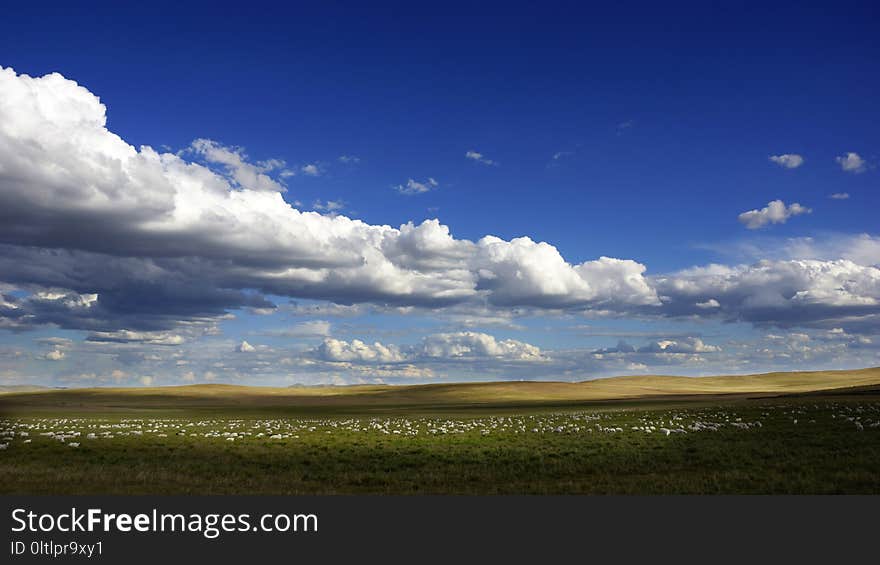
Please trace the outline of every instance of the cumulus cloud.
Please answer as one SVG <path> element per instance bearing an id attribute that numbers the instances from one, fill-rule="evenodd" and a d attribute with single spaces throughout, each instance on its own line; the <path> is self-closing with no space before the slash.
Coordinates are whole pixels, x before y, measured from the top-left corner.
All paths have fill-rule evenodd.
<path id="1" fill-rule="evenodd" d="M 434 178 L 430 177 L 428 179 L 422 182 L 417 181 L 411 178 L 407 180 L 406 184 L 396 185 L 396 190 L 402 194 L 411 195 L 424 193 L 432 190 L 439 186 L 439 184 Z"/>
<path id="2" fill-rule="evenodd" d="M 865 171 L 867 167 L 865 160 L 857 153 L 853 152 L 849 152 L 842 156 L 838 156 L 834 159 L 839 165 L 843 171 L 853 173 L 861 173 Z"/>
<path id="3" fill-rule="evenodd" d="M 535 242 L 527 237 L 517 238 L 508 242 L 488 235 L 478 242 L 473 265 L 479 276 L 479 288 L 491 291 L 490 300 L 493 304 L 507 306 L 519 305 L 554 308 L 559 308 L 592 303 L 611 307 L 616 304 L 657 305 L 660 300 L 643 275 L 647 267 L 636 262 L 605 257 L 575 265 L 568 264 L 551 244 Z"/>
<path id="4" fill-rule="evenodd" d="M 95 295 L 91 316 L 68 316 L 65 327 L 84 327 L 101 331 L 171 329 L 175 324 L 219 316 L 236 307 L 272 309 L 261 293 L 332 301 L 344 304 L 369 302 L 408 305 L 443 305 L 480 297 L 509 305 L 521 297 L 531 304 L 585 304 L 591 301 L 625 301 L 629 295 L 640 303 L 655 301 L 642 275 L 644 267 L 632 261 L 606 259 L 575 265 L 567 264 L 553 246 L 523 238 L 510 242 L 490 236 L 477 242 L 452 238 L 447 227 L 434 220 L 395 228 L 295 209 L 282 198 L 283 187 L 270 176 L 282 168 L 280 161 L 249 164 L 243 151 L 200 138 L 190 149 L 218 170 L 146 147 L 134 148 L 106 128 L 106 108 L 91 92 L 56 73 L 35 79 L 4 68 L 0 73 L 0 187 L 0 270 L 7 282 L 24 286 L 57 288 L 78 296 Z M 403 191 L 418 192 L 438 186 L 436 179 L 408 182 Z M 551 269 L 542 279 L 540 270 L 546 262 Z"/>
<path id="5" fill-rule="evenodd" d="M 778 245 L 789 258 L 814 259 L 825 261 L 830 261 L 840 258 L 849 260 L 860 265 L 880 265 L 880 237 L 864 234 L 839 234 L 829 233 L 818 239 L 807 237 L 789 239 Z"/>
<path id="6" fill-rule="evenodd" d="M 716 353 L 722 351 L 721 347 L 704 343 L 702 339 L 697 337 L 683 337 L 679 338 L 663 339 L 652 341 L 642 347 L 636 348 L 624 340 L 620 340 L 615 347 L 596 349 L 592 355 L 625 354 L 687 354 Z"/>
<path id="7" fill-rule="evenodd" d="M 414 353 L 429 358 L 441 358 L 450 359 L 478 357 L 488 357 L 516 361 L 540 361 L 546 359 L 540 349 L 533 345 L 517 340 L 498 340 L 493 336 L 484 333 L 467 332 L 444 333 L 427 336 L 420 345 L 415 348 Z"/>
<path id="8" fill-rule="evenodd" d="M 769 160 L 785 168 L 792 169 L 800 167 L 805 161 L 801 155 L 797 154 L 782 154 L 778 155 L 773 155 L 769 157 Z"/>
<path id="9" fill-rule="evenodd" d="M 56 348 L 51 350 L 44 355 L 44 359 L 52 361 L 60 361 L 64 359 L 66 355 L 64 351 Z"/>
<path id="10" fill-rule="evenodd" d="M 330 338 L 326 338 L 314 351 L 315 355 L 324 361 L 341 362 L 379 362 L 384 363 L 404 361 L 406 358 L 397 346 L 393 345 L 386 346 L 379 342 L 375 342 L 371 345 L 359 340 L 355 339 L 350 342 Z"/>
<path id="11" fill-rule="evenodd" d="M 707 315 L 706 309 L 698 305 L 714 300 L 719 305 L 711 310 L 713 314 L 730 320 L 745 321 L 761 325 L 824 327 L 830 325 L 838 327 L 877 327 L 877 317 L 880 313 L 880 268 L 863 265 L 844 259 L 830 261 L 810 260 L 761 261 L 750 265 L 729 266 L 717 265 L 688 269 L 654 279 L 666 316 Z"/>
<path id="12" fill-rule="evenodd" d="M 393 363 L 434 360 L 491 359 L 515 362 L 543 361 L 547 359 L 538 347 L 527 343 L 511 339 L 499 340 L 487 333 L 469 332 L 438 333 L 426 336 L 417 345 L 409 346 L 385 345 L 379 342 L 371 344 L 355 339 L 350 342 L 331 338 L 327 338 L 317 347 L 310 352 L 313 356 L 325 361 L 340 362 Z"/>
<path id="13" fill-rule="evenodd" d="M 811 209 L 803 206 L 795 202 L 788 206 L 781 200 L 770 201 L 767 206 L 759 210 L 753 210 L 741 213 L 737 219 L 749 229 L 758 229 L 768 224 L 784 223 L 790 218 L 798 215 L 811 213 Z"/>
<path id="14" fill-rule="evenodd" d="M 496 161 L 487 158 L 483 154 L 473 150 L 470 150 L 465 153 L 465 157 L 470 160 L 486 165 L 490 166 L 494 166 L 498 164 Z"/>
<path id="15" fill-rule="evenodd" d="M 838 259 L 848 259 L 860 265 L 880 265 L 880 237 L 865 233 L 857 234 L 833 232 L 824 232 L 821 237 L 791 237 L 785 238 L 768 236 L 762 237 L 752 237 L 742 240 L 717 246 L 711 246 L 707 248 L 727 256 L 734 257 L 740 262 L 755 262 L 764 259 L 775 260 L 786 259 L 812 259 L 824 261 L 832 261 Z"/>
<path id="16" fill-rule="evenodd" d="M 566 260 L 555 246 L 523 236 L 508 241 L 491 235 L 474 240 L 456 238 L 438 219 L 395 226 L 374 225 L 344 216 L 299 210 L 283 198 L 285 166 L 280 159 L 252 162 L 242 149 L 199 138 L 182 154 L 160 152 L 148 146 L 134 147 L 107 129 L 106 108 L 93 93 L 56 73 L 36 78 L 0 68 L 0 288 L 0 327 L 18 331 L 47 326 L 86 331 L 93 347 L 179 345 L 216 331 L 216 324 L 238 309 L 266 312 L 277 310 L 266 295 L 327 302 L 324 317 L 362 311 L 360 306 L 430 310 L 472 308 L 498 320 L 517 309 L 673 317 L 702 316 L 780 326 L 838 327 L 855 334 L 877 326 L 880 276 L 875 240 L 870 236 L 836 257 L 771 261 L 735 266 L 707 266 L 664 275 L 648 275 L 646 266 L 633 260 L 606 257 L 575 263 Z M 418 344 L 419 351 L 399 347 L 398 353 L 408 359 L 432 359 L 426 351 L 460 350 L 479 359 L 478 351 L 509 351 L 498 359 L 529 357 L 527 348 L 464 333 Z M 744 213 L 748 227 L 781 222 L 808 209 L 775 201 L 763 209 Z M 341 342 L 327 346 L 327 356 L 370 357 L 397 359 L 373 345 Z M 438 187 L 437 180 L 402 184 L 402 191 L 418 192 Z M 259 356 L 232 355 L 242 362 Z"/>
<path id="17" fill-rule="evenodd" d="M 637 349 L 625 340 L 619 340 L 616 346 L 612 347 L 602 348 L 593 351 L 593 355 L 602 355 L 624 353 L 622 354 L 630 353 L 634 353 Z"/>
<path id="18" fill-rule="evenodd" d="M 256 351 L 255 347 L 245 340 L 241 341 L 236 347 L 236 351 L 240 353 L 251 353 Z"/>
<path id="19" fill-rule="evenodd" d="M 721 351 L 721 347 L 717 346 L 706 344 L 700 338 L 692 337 L 680 340 L 676 339 L 660 340 L 652 342 L 637 351 L 644 353 L 681 353 L 685 354 L 706 353 L 712 353 Z"/>

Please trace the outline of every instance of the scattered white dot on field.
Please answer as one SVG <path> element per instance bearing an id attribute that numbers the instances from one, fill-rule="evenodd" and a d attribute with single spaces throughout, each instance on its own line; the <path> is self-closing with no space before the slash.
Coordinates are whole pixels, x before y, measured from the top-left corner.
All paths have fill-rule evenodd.
<path id="1" fill-rule="evenodd" d="M 585 438 L 595 433 L 621 438 L 659 433 L 661 437 L 673 437 L 690 433 L 752 433 L 764 427 L 832 425 L 837 430 L 876 431 L 880 424 L 880 403 L 855 404 L 827 402 L 807 406 L 767 405 L 749 408 L 730 407 L 604 412 L 577 412 L 461 418 L 441 417 L 281 418 L 266 418 L 254 420 L 227 418 L 180 419 L 174 418 L 127 418 L 116 420 L 89 418 L 54 418 L 0 419 L 0 450 L 6 450 L 17 445 L 37 445 L 54 441 L 76 448 L 82 440 L 135 441 L 164 445 L 225 440 L 234 446 L 263 442 L 282 443 L 305 439 L 326 438 L 336 433 L 375 434 L 403 439 L 427 436 L 454 441 L 456 437 L 472 434 L 484 437 L 496 434 L 523 436 L 565 435 Z"/>

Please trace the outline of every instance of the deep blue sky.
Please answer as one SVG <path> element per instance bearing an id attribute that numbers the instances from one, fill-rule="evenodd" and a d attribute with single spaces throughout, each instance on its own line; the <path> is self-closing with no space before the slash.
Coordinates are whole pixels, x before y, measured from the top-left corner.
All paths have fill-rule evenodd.
<path id="1" fill-rule="evenodd" d="M 627 3 L 448 3 L 438 8 L 418 4 L 304 3 L 272 6 L 256 3 L 158 3 L 84 7 L 66 2 L 48 9 L 37 3 L 19 3 L 6 7 L 0 49 L 5 65 L 35 76 L 56 70 L 88 87 L 109 105 L 110 127 L 131 143 L 182 148 L 197 136 L 246 147 L 253 159 L 280 157 L 292 162 L 330 161 L 343 152 L 363 159 L 356 173 L 333 169 L 325 178 L 293 180 L 288 197 L 304 201 L 341 199 L 366 222 L 395 224 L 437 215 L 460 237 L 527 235 L 554 243 L 575 262 L 602 254 L 640 259 L 656 271 L 694 264 L 692 244 L 740 235 L 736 214 L 778 198 L 825 209 L 775 231 L 799 235 L 818 228 L 875 229 L 878 194 L 875 177 L 841 176 L 833 158 L 845 151 L 876 152 L 880 86 L 877 7 L 871 3 Z M 386 199 L 391 185 L 434 176 L 442 188 L 418 198 Z M 768 164 L 768 154 L 800 153 L 808 165 L 792 172 Z M 499 162 L 501 167 L 481 167 L 461 159 L 472 148 Z M 826 206 L 827 193 L 849 191 L 855 198 L 838 206 Z M 575 152 L 550 168 L 551 156 L 561 150 Z"/>
<path id="2" fill-rule="evenodd" d="M 876 166 L 880 161 L 880 9 L 876 2 L 701 2 L 690 2 L 277 3 L 54 3 L 18 2 L 3 6 L 0 65 L 36 77 L 56 70 L 101 97 L 108 109 L 108 128 L 132 144 L 181 151 L 197 137 L 244 148 L 253 160 L 279 158 L 296 167 L 317 162 L 323 174 L 289 178 L 286 199 L 309 209 L 315 201 L 343 201 L 340 213 L 372 223 L 393 225 L 437 217 L 459 238 L 477 239 L 489 233 L 507 239 L 524 235 L 554 244 L 571 264 L 604 256 L 637 259 L 652 276 L 709 262 L 740 262 L 740 244 L 753 243 L 768 250 L 789 237 L 831 238 L 877 233 L 880 190 Z M 810 207 L 812 212 L 752 232 L 736 219 L 739 214 L 777 199 Z M 439 183 L 434 191 L 406 196 L 393 189 L 411 178 L 424 183 L 430 176 Z M 856 151 L 867 163 L 861 175 L 842 171 L 835 157 Z M 576 333 L 531 334 L 531 343 L 577 345 Z M 787 153 L 803 155 L 805 164 L 790 170 L 769 162 L 769 156 Z M 229 326 L 237 339 L 265 322 L 243 315 Z M 463 157 L 471 149 L 498 163 L 491 167 Z M 751 330 L 725 326 L 728 338 Z M 339 163 L 340 155 L 357 156 L 357 164 Z M 847 200 L 830 200 L 831 193 L 848 193 Z M 398 322 L 376 319 L 378 326 L 394 327 Z"/>

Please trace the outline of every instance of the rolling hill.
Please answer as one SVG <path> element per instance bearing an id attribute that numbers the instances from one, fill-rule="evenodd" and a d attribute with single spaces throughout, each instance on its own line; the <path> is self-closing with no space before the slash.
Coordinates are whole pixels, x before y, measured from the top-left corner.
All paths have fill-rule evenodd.
<path id="1" fill-rule="evenodd" d="M 870 387 L 880 388 L 880 367 L 857 370 L 771 373 L 750 375 L 706 377 L 646 376 L 623 376 L 572 383 L 560 382 L 496 382 L 450 383 L 400 386 L 376 385 L 327 387 L 257 387 L 220 384 L 135 388 L 42 389 L 35 391 L 10 392 L 0 396 L 0 415 L 33 410 L 48 411 L 109 411 L 177 409 L 263 409 L 270 408 L 311 410 L 330 409 L 366 410 L 392 407 L 436 409 L 589 404 L 610 402 L 693 401 L 713 399 L 787 395 Z"/>

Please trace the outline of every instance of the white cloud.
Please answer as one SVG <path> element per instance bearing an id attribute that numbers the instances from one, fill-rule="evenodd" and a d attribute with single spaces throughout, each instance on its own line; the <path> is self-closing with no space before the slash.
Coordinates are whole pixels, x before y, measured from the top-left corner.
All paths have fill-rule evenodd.
<path id="1" fill-rule="evenodd" d="M 700 338 L 692 337 L 681 339 L 671 339 L 654 341 L 638 350 L 643 353 L 681 353 L 685 354 L 708 353 L 712 353 L 721 351 L 721 347 L 717 346 L 706 344 Z"/>
<path id="2" fill-rule="evenodd" d="M 628 355 L 644 358 L 641 354 L 661 355 L 665 354 L 692 355 L 707 353 L 717 353 L 722 351 L 722 347 L 704 343 L 701 338 L 688 336 L 687 337 L 663 339 L 652 341 L 638 349 L 621 339 L 615 347 L 598 349 L 591 353 L 595 356 L 620 355 Z"/>
<path id="3" fill-rule="evenodd" d="M 418 355 L 430 358 L 457 359 L 462 358 L 487 357 L 512 361 L 542 361 L 547 359 L 538 347 L 524 342 L 510 339 L 506 340 L 498 340 L 493 336 L 483 333 L 469 332 L 444 333 L 427 336 L 415 350 Z"/>
<path id="4" fill-rule="evenodd" d="M 22 271 L 22 265 L 44 262 L 28 269 L 28 276 L 38 272 L 47 280 L 32 283 L 90 279 L 96 283 L 111 273 L 116 279 L 102 305 L 126 304 L 130 297 L 119 295 L 129 285 L 138 293 L 146 283 L 154 293 L 171 284 L 176 295 L 167 297 L 168 308 L 188 311 L 237 305 L 253 299 L 231 289 L 255 289 L 272 294 L 346 302 L 386 302 L 410 305 L 444 304 L 485 296 L 495 303 L 514 304 L 520 297 L 530 305 L 563 305 L 634 300 L 639 304 L 658 302 L 643 278 L 645 267 L 633 261 L 604 258 L 575 265 L 568 264 L 553 246 L 522 237 L 509 242 L 490 235 L 476 242 L 452 238 L 448 228 L 435 220 L 395 228 L 297 210 L 284 201 L 279 191 L 247 189 L 256 182 L 266 189 L 261 178 L 241 178 L 238 190 L 224 177 L 170 153 L 159 154 L 149 147 L 134 148 L 106 129 L 105 108 L 91 92 L 56 74 L 34 79 L 6 69 L 0 72 L 0 120 L 4 125 L 0 154 L 4 167 L 0 174 L 0 204 L 14 215 L 0 226 L 0 242 L 23 244 L 0 272 Z M 228 162 L 240 178 L 249 169 L 240 152 L 228 152 L 205 140 L 195 145 L 212 159 Z M 440 185 L 434 178 L 421 183 L 410 179 L 404 191 L 420 192 Z M 75 238 L 77 247 L 50 257 L 33 247 L 66 249 Z M 199 301 L 210 301 L 212 306 L 194 306 Z M 258 301 L 250 307 L 272 307 Z"/>
<path id="5" fill-rule="evenodd" d="M 834 193 L 829 196 L 829 198 L 837 200 L 842 200 L 849 199 L 850 195 L 845 192 L 841 192 L 843 193 Z"/>
<path id="6" fill-rule="evenodd" d="M 283 192 L 287 189 L 265 173 L 275 170 L 284 170 L 284 161 L 274 159 L 255 164 L 247 163 L 247 156 L 241 148 L 223 146 L 214 141 L 207 139 L 196 139 L 190 146 L 191 150 L 202 157 L 209 163 L 219 164 L 223 166 L 230 180 L 243 189 L 258 191 Z"/>
<path id="7" fill-rule="evenodd" d="M 405 357 L 395 345 L 384 345 L 378 342 L 371 345 L 359 340 L 355 339 L 350 342 L 331 338 L 327 338 L 313 351 L 320 359 L 333 362 L 372 362 L 389 363 L 405 361 Z"/>
<path id="8" fill-rule="evenodd" d="M 171 317 L 214 316 L 234 307 L 271 308 L 271 304 L 244 293 L 244 288 L 284 296 L 352 302 L 381 302 L 414 305 L 454 303 L 491 294 L 494 287 L 505 304 L 521 295 L 533 304 L 542 302 L 542 291 L 553 304 L 576 304 L 585 301 L 620 301 L 620 289 L 644 303 L 644 268 L 635 262 L 604 259 L 579 265 L 568 265 L 553 246 L 523 238 L 510 242 L 492 236 L 476 242 L 452 238 L 447 227 L 434 220 L 394 228 L 346 218 L 299 211 L 286 203 L 268 175 L 278 164 L 249 165 L 240 150 L 229 150 L 205 139 L 196 143 L 193 150 L 230 168 L 230 178 L 170 153 L 158 153 L 150 147 L 134 148 L 106 129 L 105 108 L 92 93 L 59 75 L 33 78 L 5 69 L 0 72 L 0 120 L 4 125 L 0 154 L 4 167 L 0 173 L 0 205 L 10 214 L 0 227 L 0 243 L 19 245 L 0 257 L 0 272 L 17 274 L 31 284 L 61 286 L 75 278 L 105 292 L 100 302 L 106 317 L 131 304 L 127 297 L 148 287 L 157 309 L 167 308 Z M 421 182 L 411 180 L 403 190 L 417 193 L 440 185 L 434 178 Z M 131 311 L 131 323 L 144 323 L 144 312 Z M 542 276 L 538 264 L 548 261 L 553 270 Z M 38 248 L 63 250 L 50 256 Z M 529 272 L 524 283 L 516 273 Z"/>
<path id="9" fill-rule="evenodd" d="M 183 336 L 169 332 L 159 331 L 133 331 L 124 329 L 115 331 L 96 331 L 89 334 L 86 339 L 90 342 L 101 343 L 135 343 L 151 345 L 180 345 L 185 341 Z"/>
<path id="10" fill-rule="evenodd" d="M 95 293 L 80 294 L 80 293 L 63 290 L 53 290 L 51 291 L 38 291 L 34 293 L 32 299 L 44 303 L 56 303 L 68 309 L 86 309 L 91 308 L 97 304 L 99 295 Z"/>
<path id="11" fill-rule="evenodd" d="M 236 351 L 242 353 L 250 353 L 256 351 L 255 347 L 245 340 L 244 340 L 236 347 Z"/>
<path id="12" fill-rule="evenodd" d="M 829 233 L 818 239 L 809 237 L 788 239 L 778 247 L 785 252 L 787 258 L 800 259 L 813 259 L 825 261 L 832 261 L 836 259 L 846 259 L 860 265 L 880 265 L 880 237 L 867 234 L 837 234 Z"/>
<path id="13" fill-rule="evenodd" d="M 480 276 L 479 283 L 481 287 L 491 290 L 490 301 L 498 305 L 522 305 L 542 307 L 563 307 L 594 302 L 610 306 L 623 303 L 643 305 L 660 304 L 656 294 L 643 277 L 645 267 L 637 262 L 604 257 L 576 265 L 568 264 L 551 244 L 533 242 L 529 237 L 516 238 L 508 242 L 488 235 L 478 242 L 473 266 Z"/>
<path id="14" fill-rule="evenodd" d="M 793 203 L 787 207 L 781 199 L 769 202 L 767 206 L 759 210 L 753 210 L 741 213 L 737 219 L 749 229 L 757 229 L 769 224 L 785 223 L 790 218 L 794 216 L 811 213 L 811 209 L 803 206 L 798 203 Z"/>
<path id="15" fill-rule="evenodd" d="M 861 173 L 865 171 L 867 167 L 865 160 L 857 153 L 853 152 L 849 152 L 842 156 L 835 157 L 835 160 L 840 166 L 843 171 L 854 173 Z"/>
<path id="16" fill-rule="evenodd" d="M 704 316 L 781 326 L 833 324 L 851 332 L 877 323 L 880 312 L 880 271 L 876 268 L 877 244 L 869 235 L 829 259 L 770 261 L 749 265 L 701 267 L 667 275 L 646 276 L 646 267 L 637 261 L 604 257 L 575 264 L 566 260 L 555 246 L 523 237 L 508 241 L 490 235 L 477 240 L 459 239 L 437 220 L 399 226 L 373 225 L 352 218 L 301 211 L 284 200 L 277 177 L 285 170 L 279 160 L 250 163 L 243 151 L 200 139 L 182 156 L 130 145 L 106 128 L 106 108 L 93 93 L 56 73 L 35 79 L 3 68 L 0 78 L 0 272 L 8 286 L 27 290 L 0 294 L 0 326 L 19 329 L 46 325 L 89 331 L 89 342 L 146 345 L 181 345 L 192 336 L 207 331 L 232 311 L 245 308 L 269 311 L 275 307 L 264 295 L 385 308 L 424 308 L 436 311 L 456 305 L 508 312 L 523 308 L 651 316 Z M 749 227 L 779 222 L 809 209 L 776 201 L 740 216 Z M 185 160 L 194 153 L 211 166 Z M 431 179 L 418 185 L 430 190 L 439 184 Z"/>
<path id="17" fill-rule="evenodd" d="M 751 237 L 734 243 L 708 247 L 708 249 L 745 261 L 755 262 L 765 260 L 810 259 L 824 261 L 832 261 L 838 259 L 848 259 L 859 265 L 880 265 L 880 237 L 864 233 L 860 234 L 825 232 L 820 238 L 808 237 L 783 238 L 777 237 Z"/>
<path id="18" fill-rule="evenodd" d="M 308 164 L 301 167 L 301 171 L 305 174 L 311 176 L 318 176 L 323 172 L 318 164 Z"/>
<path id="19" fill-rule="evenodd" d="M 361 160 L 359 157 L 351 155 L 342 155 L 338 157 L 338 161 L 345 164 L 358 164 Z"/>
<path id="20" fill-rule="evenodd" d="M 66 353 L 60 349 L 56 348 L 51 350 L 44 355 L 44 358 L 51 361 L 61 361 L 66 357 Z"/>
<path id="21" fill-rule="evenodd" d="M 782 154 L 778 155 L 769 156 L 769 160 L 785 168 L 792 169 L 800 167 L 805 161 L 801 155 L 797 154 Z"/>
<path id="22" fill-rule="evenodd" d="M 525 362 L 546 361 L 547 358 L 538 347 L 524 342 L 510 339 L 506 340 L 499 340 L 488 334 L 466 331 L 468 332 L 441 333 L 429 335 L 413 346 L 401 346 L 376 342 L 371 344 L 355 339 L 350 342 L 328 338 L 310 352 L 315 357 L 324 361 L 335 362 L 397 363 L 405 362 L 474 359 L 490 359 L 513 362 Z"/>
<path id="23" fill-rule="evenodd" d="M 473 150 L 468 150 L 465 155 L 466 158 L 477 162 L 483 164 L 490 166 L 494 166 L 498 164 L 496 161 L 487 158 L 481 153 L 477 152 Z"/>
<path id="24" fill-rule="evenodd" d="M 403 185 L 398 185 L 395 187 L 398 192 L 409 195 L 425 193 L 439 186 L 439 183 L 433 178 L 429 177 L 426 181 L 422 182 L 416 181 L 411 178 Z"/>
<path id="25" fill-rule="evenodd" d="M 655 277 L 653 281 L 664 304 L 662 309 L 667 316 L 707 314 L 706 310 L 697 305 L 714 299 L 719 305 L 711 311 L 727 319 L 787 327 L 795 326 L 820 327 L 833 323 L 835 327 L 877 327 L 880 310 L 880 269 L 874 266 L 860 265 L 849 260 L 842 259 L 831 261 L 810 260 L 762 261 L 755 264 L 734 266 L 714 265 L 689 269 L 665 276 Z"/>

